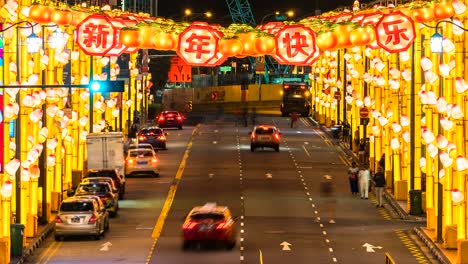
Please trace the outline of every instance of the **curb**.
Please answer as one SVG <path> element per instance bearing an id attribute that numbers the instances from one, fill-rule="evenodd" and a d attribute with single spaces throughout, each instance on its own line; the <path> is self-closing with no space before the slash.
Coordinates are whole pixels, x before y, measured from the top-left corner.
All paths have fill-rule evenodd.
<path id="1" fill-rule="evenodd" d="M 27 257 L 28 257 L 37 249 L 53 230 L 54 224 L 53 222 L 49 222 L 45 227 L 39 235 L 33 239 L 31 243 L 28 244 L 28 246 L 24 247 L 22 256 L 20 256 L 11 260 L 11 264 L 21 264 L 25 263 Z"/>
<path id="2" fill-rule="evenodd" d="M 451 264 L 451 263 L 443 253 L 437 246 L 424 232 L 420 227 L 414 227 L 413 230 L 421 241 L 425 244 L 430 251 L 431 253 L 440 263 L 445 264 Z"/>

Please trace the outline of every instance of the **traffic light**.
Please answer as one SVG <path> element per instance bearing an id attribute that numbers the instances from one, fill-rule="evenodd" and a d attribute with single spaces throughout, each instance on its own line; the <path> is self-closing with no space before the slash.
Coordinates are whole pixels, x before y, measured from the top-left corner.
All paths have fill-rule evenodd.
<path id="1" fill-rule="evenodd" d="M 124 86 L 125 82 L 120 80 L 116 80 L 118 81 L 92 81 L 89 88 L 93 92 L 100 92 L 98 93 L 105 92 L 124 92 Z"/>

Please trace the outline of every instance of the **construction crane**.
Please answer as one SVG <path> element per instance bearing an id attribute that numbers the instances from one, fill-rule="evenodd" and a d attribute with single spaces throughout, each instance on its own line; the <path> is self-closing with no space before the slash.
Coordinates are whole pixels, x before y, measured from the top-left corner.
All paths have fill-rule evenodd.
<path id="1" fill-rule="evenodd" d="M 233 21 L 233 23 L 240 23 L 250 25 L 255 28 L 256 24 L 255 18 L 253 14 L 248 0 L 226 0 L 227 5 Z M 263 75 L 266 83 L 270 83 L 269 76 L 269 69 L 274 69 L 276 70 L 281 69 L 285 74 L 288 70 L 288 66 L 284 67 L 279 66 L 277 62 L 270 56 L 265 56 L 264 67 L 264 73 Z M 252 65 L 254 65 L 258 62 L 253 58 L 249 56 L 249 60 Z"/>

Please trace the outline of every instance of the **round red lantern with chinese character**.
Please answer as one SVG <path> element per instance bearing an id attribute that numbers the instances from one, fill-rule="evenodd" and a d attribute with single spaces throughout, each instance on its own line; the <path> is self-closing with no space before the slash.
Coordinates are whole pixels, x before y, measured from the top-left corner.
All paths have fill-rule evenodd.
<path id="1" fill-rule="evenodd" d="M 84 53 L 88 55 L 101 56 L 105 56 L 117 43 L 117 33 L 118 29 L 112 24 L 111 19 L 107 15 L 99 14 L 94 14 L 89 16 L 84 20 L 77 26 L 77 42 L 78 46 L 82 49 Z"/>
<path id="2" fill-rule="evenodd" d="M 317 46 L 315 42 L 315 33 L 308 27 L 301 25 L 287 25 L 280 29 L 275 36 L 276 38 L 276 53 L 273 57 L 280 63 L 284 64 L 301 65 L 308 65 L 309 61 L 314 57 L 317 51 Z"/>
<path id="3" fill-rule="evenodd" d="M 379 46 L 390 53 L 394 53 L 398 52 L 405 51 L 411 46 L 414 41 L 416 37 L 416 33 L 414 23 L 412 19 L 408 16 L 399 11 L 387 14 L 384 14 L 376 26 L 376 39 Z"/>
<path id="4" fill-rule="evenodd" d="M 223 34 L 218 30 L 210 26 L 194 24 L 188 27 L 180 34 L 178 47 L 176 52 L 187 64 L 197 66 L 215 66 L 220 60 L 218 50 L 218 44 Z"/>

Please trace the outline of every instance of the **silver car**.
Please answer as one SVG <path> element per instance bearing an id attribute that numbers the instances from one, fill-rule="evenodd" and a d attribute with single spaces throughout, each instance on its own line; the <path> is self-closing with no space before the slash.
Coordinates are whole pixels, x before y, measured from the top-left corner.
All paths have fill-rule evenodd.
<path id="1" fill-rule="evenodd" d="M 56 240 L 59 240 L 66 236 L 73 235 L 88 235 L 92 236 L 98 241 L 109 227 L 109 214 L 95 198 L 91 197 L 71 197 L 63 201 L 61 205 L 58 213 L 55 219 L 54 235 Z"/>

